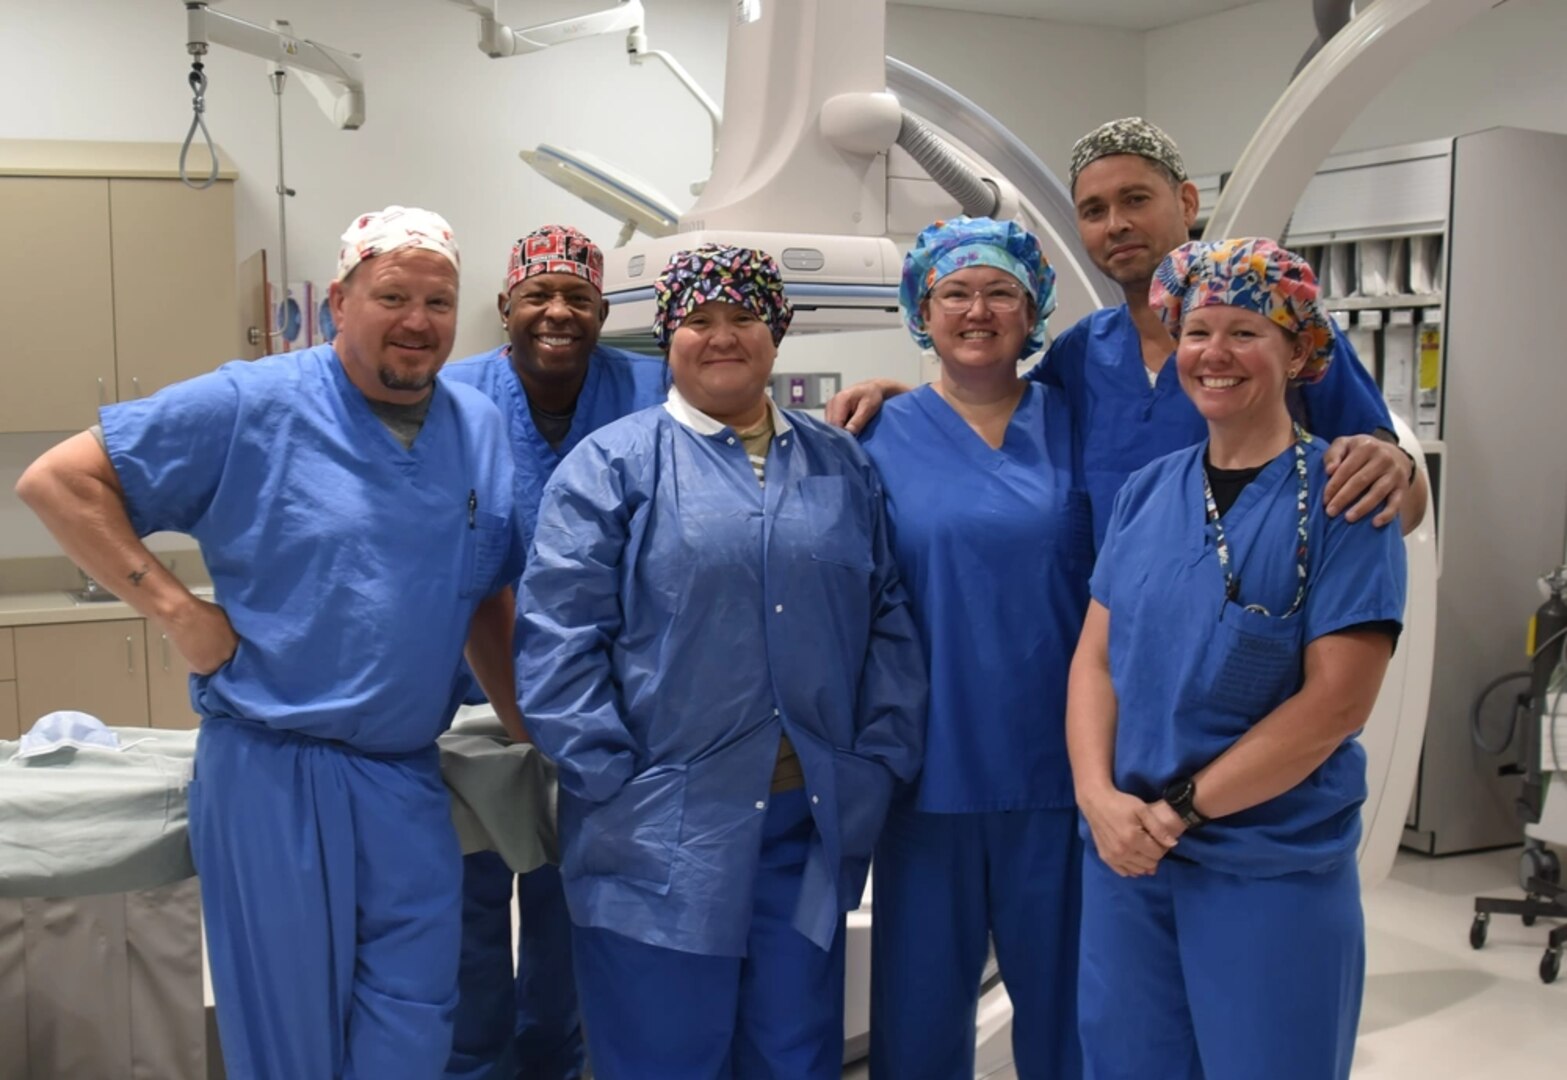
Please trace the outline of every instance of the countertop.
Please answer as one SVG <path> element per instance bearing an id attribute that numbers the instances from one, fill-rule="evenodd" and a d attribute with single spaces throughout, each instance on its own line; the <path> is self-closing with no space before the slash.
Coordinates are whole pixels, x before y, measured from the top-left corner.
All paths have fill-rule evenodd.
<path id="1" fill-rule="evenodd" d="M 45 591 L 29 593 L 0 594 L 0 628 L 35 625 L 139 619 L 144 618 L 127 604 L 121 601 L 77 603 L 64 591 Z M 210 586 L 192 587 L 192 592 L 199 597 L 210 599 L 213 593 Z"/>

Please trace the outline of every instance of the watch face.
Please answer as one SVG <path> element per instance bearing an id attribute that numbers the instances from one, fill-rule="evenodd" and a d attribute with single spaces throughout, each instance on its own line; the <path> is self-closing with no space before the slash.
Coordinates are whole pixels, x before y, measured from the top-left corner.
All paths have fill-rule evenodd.
<path id="1" fill-rule="evenodd" d="M 1171 782 L 1164 791 L 1164 799 L 1174 807 L 1180 809 L 1192 798 L 1194 787 L 1193 781 L 1188 778 L 1182 778 Z"/>

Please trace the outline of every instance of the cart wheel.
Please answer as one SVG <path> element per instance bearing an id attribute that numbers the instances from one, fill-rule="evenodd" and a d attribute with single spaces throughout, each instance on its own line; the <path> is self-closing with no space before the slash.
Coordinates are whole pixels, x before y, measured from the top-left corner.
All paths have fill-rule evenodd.
<path id="1" fill-rule="evenodd" d="M 1476 915 L 1471 925 L 1469 936 L 1471 947 L 1476 950 L 1483 948 L 1486 942 L 1489 918 L 1488 914 L 1481 913 Z"/>
<path id="2" fill-rule="evenodd" d="M 1537 915 L 1533 913 L 1523 913 L 1521 917 L 1522 924 L 1526 927 L 1531 927 L 1535 925 L 1537 921 Z"/>
<path id="3" fill-rule="evenodd" d="M 1526 847 L 1520 854 L 1519 869 L 1519 886 L 1526 892 L 1530 891 L 1530 880 L 1536 879 L 1553 884 L 1561 884 L 1561 861 L 1554 851 L 1546 847 Z"/>
<path id="4" fill-rule="evenodd" d="M 1539 968 L 1539 974 L 1543 983 L 1550 984 L 1556 980 L 1560 971 L 1561 953 L 1560 949 L 1547 949 L 1542 958 Z"/>

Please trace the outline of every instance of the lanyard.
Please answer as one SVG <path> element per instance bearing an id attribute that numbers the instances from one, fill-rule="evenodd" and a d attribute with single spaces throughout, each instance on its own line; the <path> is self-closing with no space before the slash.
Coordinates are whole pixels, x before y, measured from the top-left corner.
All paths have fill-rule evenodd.
<path id="1" fill-rule="evenodd" d="M 1298 588 L 1292 605 L 1280 618 L 1287 618 L 1296 614 L 1302 606 L 1306 592 L 1309 489 L 1307 467 L 1304 448 L 1308 437 L 1298 423 L 1293 425 L 1295 437 L 1294 449 L 1297 480 L 1297 568 Z M 1216 553 L 1224 576 L 1225 593 L 1227 600 L 1239 603 L 1239 580 L 1234 576 L 1230 548 L 1207 474 L 1204 468 L 1203 481 L 1207 521 L 1214 528 Z M 1246 604 L 1244 610 L 1272 618 L 1272 613 L 1260 604 Z"/>

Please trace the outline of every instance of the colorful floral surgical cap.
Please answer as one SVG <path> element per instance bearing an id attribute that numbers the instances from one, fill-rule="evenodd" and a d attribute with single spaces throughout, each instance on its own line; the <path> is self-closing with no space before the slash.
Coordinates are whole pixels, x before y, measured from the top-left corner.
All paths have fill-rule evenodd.
<path id="1" fill-rule="evenodd" d="M 568 274 L 580 277 L 602 292 L 603 287 L 604 259 L 601 249 L 582 233 L 571 227 L 546 225 L 518 240 L 511 248 L 504 290 L 509 293 L 517 284 L 532 277 L 545 274 Z"/>
<path id="2" fill-rule="evenodd" d="M 1016 222 L 961 216 L 945 221 L 939 221 L 924 229 L 904 262 L 899 298 L 905 325 L 920 348 L 929 349 L 933 344 L 921 310 L 921 303 L 938 280 L 965 268 L 984 266 L 998 268 L 1016 277 L 1036 305 L 1035 322 L 1025 343 L 1022 356 L 1028 356 L 1042 349 L 1046 340 L 1047 319 L 1055 307 L 1055 273 L 1042 254 L 1036 237 Z"/>
<path id="3" fill-rule="evenodd" d="M 336 281 L 340 283 L 363 261 L 374 256 L 405 248 L 419 248 L 433 251 L 446 257 L 455 270 L 460 271 L 459 253 L 451 227 L 443 217 L 430 211 L 393 205 L 377 212 L 363 214 L 355 219 L 341 237 Z"/>
<path id="4" fill-rule="evenodd" d="M 782 340 L 794 315 L 776 261 L 767 253 L 747 248 L 708 244 L 693 250 L 674 253 L 654 284 L 656 309 L 652 332 L 661 348 L 667 349 L 674 332 L 700 304 L 711 301 L 731 302 L 746 308 L 769 325 L 775 345 Z"/>
<path id="5" fill-rule="evenodd" d="M 1306 260 L 1266 239 L 1248 238 L 1214 242 L 1194 241 L 1174 249 L 1156 269 L 1149 300 L 1168 330 L 1178 339 L 1183 317 L 1194 308 L 1217 305 L 1239 307 L 1262 315 L 1289 332 L 1306 336 L 1311 351 L 1297 379 L 1308 384 L 1321 379 L 1331 361 L 1334 345 L 1332 326 L 1318 302 L 1318 289 L 1314 273 Z"/>
<path id="6" fill-rule="evenodd" d="M 1106 123 L 1079 139 L 1074 145 L 1071 155 L 1069 189 L 1074 191 L 1077 179 L 1084 168 L 1100 158 L 1115 155 L 1130 154 L 1142 157 L 1168 169 L 1179 182 L 1188 179 L 1182 158 L 1173 140 L 1161 129 L 1140 117 L 1128 117 Z"/>

